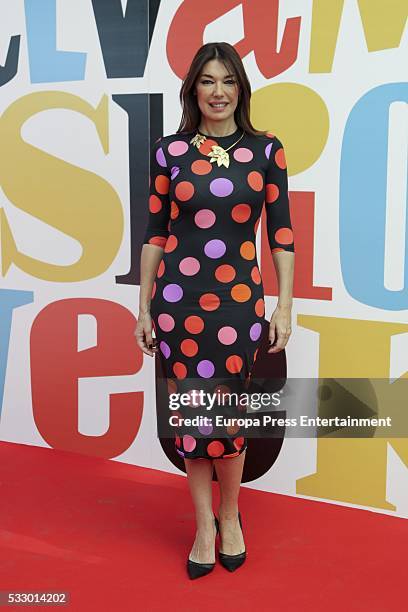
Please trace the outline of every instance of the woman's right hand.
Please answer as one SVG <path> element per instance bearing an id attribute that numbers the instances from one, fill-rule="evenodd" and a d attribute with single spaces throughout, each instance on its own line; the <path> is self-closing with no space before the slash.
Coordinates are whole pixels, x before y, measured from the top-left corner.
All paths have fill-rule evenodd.
<path id="1" fill-rule="evenodd" d="M 154 356 L 157 351 L 156 339 L 152 337 L 152 323 L 151 316 L 149 312 L 139 313 L 135 333 L 136 340 L 139 347 L 144 353 L 150 356 Z"/>

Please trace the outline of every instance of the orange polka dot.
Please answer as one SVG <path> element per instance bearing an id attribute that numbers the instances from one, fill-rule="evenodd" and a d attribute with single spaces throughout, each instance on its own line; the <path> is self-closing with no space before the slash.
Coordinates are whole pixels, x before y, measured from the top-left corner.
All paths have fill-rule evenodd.
<path id="1" fill-rule="evenodd" d="M 201 160 L 197 160 L 192 163 L 191 168 L 194 174 L 201 175 L 205 175 L 212 171 L 213 167 L 209 161 L 199 159 Z"/>
<path id="2" fill-rule="evenodd" d="M 276 241 L 282 244 L 291 244 L 293 241 L 293 234 L 292 229 L 284 227 L 286 228 L 281 228 L 276 231 L 275 233 L 275 237 Z"/>
<path id="3" fill-rule="evenodd" d="M 149 208 L 150 212 L 155 213 L 159 212 L 162 208 L 162 203 L 159 197 L 153 194 L 149 197 Z"/>
<path id="4" fill-rule="evenodd" d="M 168 177 L 163 175 L 158 175 L 155 180 L 155 185 L 156 191 L 160 194 L 164 195 L 168 193 L 170 181 Z"/>
<path id="5" fill-rule="evenodd" d="M 160 262 L 157 272 L 157 276 L 159 279 L 162 275 L 163 276 L 165 269 L 165 264 L 163 258 Z"/>
<path id="6" fill-rule="evenodd" d="M 157 286 L 155 280 L 152 287 L 152 291 L 151 296 L 153 298 L 156 292 L 156 288 Z"/>
<path id="7" fill-rule="evenodd" d="M 178 379 L 183 379 L 186 377 L 187 373 L 187 369 L 185 365 L 183 363 L 179 362 L 175 362 L 173 365 L 173 371 L 175 375 Z"/>
<path id="8" fill-rule="evenodd" d="M 233 286 L 231 290 L 231 296 L 235 301 L 240 302 L 244 302 L 250 299 L 251 295 L 251 290 L 249 286 L 245 284 L 240 283 L 238 284 Z"/>
<path id="9" fill-rule="evenodd" d="M 180 448 L 181 444 L 181 440 L 179 436 L 177 434 L 175 437 L 175 443 L 178 448 Z"/>
<path id="10" fill-rule="evenodd" d="M 178 200 L 185 201 L 191 199 L 194 194 L 194 187 L 192 183 L 188 181 L 182 181 L 176 185 L 175 190 L 175 194 Z"/>
<path id="11" fill-rule="evenodd" d="M 218 266 L 215 271 L 215 276 L 218 281 L 221 282 L 227 283 L 231 281 L 235 278 L 236 274 L 234 267 L 228 264 L 225 264 Z"/>
<path id="12" fill-rule="evenodd" d="M 273 248 L 271 252 L 273 253 L 276 252 L 284 251 L 286 250 L 280 247 L 275 247 L 277 248 Z"/>
<path id="13" fill-rule="evenodd" d="M 201 332 L 204 328 L 204 322 L 202 318 L 198 316 L 194 315 L 191 315 L 186 318 L 184 322 L 184 326 L 186 330 L 190 333 L 192 333 L 196 334 Z"/>
<path id="14" fill-rule="evenodd" d="M 229 435 L 233 435 L 237 433 L 239 431 L 240 427 L 238 424 L 234 424 L 234 425 L 227 426 L 226 430 L 228 434 Z"/>
<path id="15" fill-rule="evenodd" d="M 234 446 L 239 450 L 243 447 L 244 443 L 244 437 L 240 436 L 241 437 L 237 437 L 233 442 Z"/>
<path id="16" fill-rule="evenodd" d="M 179 208 L 176 202 L 172 201 L 171 204 L 171 208 L 170 215 L 171 219 L 174 219 L 178 217 L 179 213 Z"/>
<path id="17" fill-rule="evenodd" d="M 167 238 L 166 237 L 158 236 L 154 236 L 150 238 L 148 242 L 151 244 L 162 247 L 163 248 L 165 247 L 167 240 Z"/>
<path id="18" fill-rule="evenodd" d="M 261 277 L 259 269 L 257 266 L 254 266 L 251 271 L 251 277 L 254 283 L 257 284 L 261 284 Z"/>
<path id="19" fill-rule="evenodd" d="M 260 317 L 264 315 L 265 307 L 264 300 L 263 298 L 259 298 L 255 304 L 255 313 Z"/>
<path id="20" fill-rule="evenodd" d="M 219 297 L 215 294 L 211 293 L 206 293 L 201 296 L 199 300 L 200 307 L 204 310 L 208 311 L 212 311 L 217 309 L 220 305 L 220 301 Z"/>
<path id="21" fill-rule="evenodd" d="M 215 140 L 208 138 L 204 142 L 199 148 L 199 152 L 204 155 L 208 155 L 211 151 L 212 146 L 217 146 L 218 144 Z"/>
<path id="22" fill-rule="evenodd" d="M 168 238 L 164 249 L 166 253 L 168 253 L 174 251 L 178 245 L 178 241 L 177 237 L 173 234 L 170 234 Z"/>
<path id="23" fill-rule="evenodd" d="M 225 363 L 227 370 L 231 373 L 239 373 L 243 366 L 243 362 L 242 358 L 238 355 L 232 355 L 227 358 Z"/>
<path id="24" fill-rule="evenodd" d="M 186 339 L 182 341 L 180 346 L 181 350 L 186 356 L 191 357 L 196 355 L 198 351 L 198 345 L 196 341 L 192 339 Z"/>
<path id="25" fill-rule="evenodd" d="M 254 243 L 250 241 L 245 241 L 245 242 L 241 244 L 240 251 L 241 256 L 245 259 L 249 260 L 254 259 L 256 254 L 255 247 Z"/>
<path id="26" fill-rule="evenodd" d="M 243 204 L 238 204 L 234 206 L 231 212 L 231 215 L 234 221 L 241 223 L 245 222 L 250 218 L 251 214 L 251 208 L 248 204 L 242 203 Z"/>
<path id="27" fill-rule="evenodd" d="M 263 188 L 263 177 L 261 173 L 257 171 L 251 171 L 248 175 L 247 180 L 250 187 L 256 191 L 261 191 Z"/>
<path id="28" fill-rule="evenodd" d="M 259 217 L 256 222 L 254 226 L 254 232 L 256 236 L 257 231 L 260 221 L 260 217 Z"/>
<path id="29" fill-rule="evenodd" d="M 177 392 L 177 384 L 174 379 L 167 378 L 167 385 L 168 391 L 169 393 L 173 393 Z"/>
<path id="30" fill-rule="evenodd" d="M 236 452 L 231 454 L 225 455 L 223 455 L 223 459 L 228 458 L 232 458 L 238 456 L 239 456 L 240 453 L 238 451 Z"/>
<path id="31" fill-rule="evenodd" d="M 270 138 L 274 138 L 275 136 L 275 134 L 271 132 L 267 132 L 266 135 L 266 136 Z"/>
<path id="32" fill-rule="evenodd" d="M 257 348 L 254 353 L 253 358 L 255 362 L 259 349 L 259 348 Z"/>
<path id="33" fill-rule="evenodd" d="M 278 199 L 279 195 L 279 188 L 276 184 L 272 183 L 266 185 L 266 202 L 268 203 L 272 203 L 274 202 Z"/>
<path id="34" fill-rule="evenodd" d="M 275 161 L 279 168 L 284 169 L 287 167 L 284 149 L 282 148 L 281 148 L 276 151 L 275 156 Z"/>
<path id="35" fill-rule="evenodd" d="M 207 453 L 212 457 L 216 457 L 220 456 L 224 452 L 225 448 L 223 444 L 219 441 L 218 440 L 214 440 L 208 444 L 207 447 Z"/>

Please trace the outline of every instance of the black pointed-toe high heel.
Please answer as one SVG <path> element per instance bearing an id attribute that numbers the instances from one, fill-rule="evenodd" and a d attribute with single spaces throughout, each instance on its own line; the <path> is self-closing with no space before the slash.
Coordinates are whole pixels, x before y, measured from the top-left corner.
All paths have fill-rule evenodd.
<path id="1" fill-rule="evenodd" d="M 232 572 L 239 568 L 243 564 L 246 559 L 246 549 L 242 552 L 235 555 L 230 555 L 223 553 L 219 551 L 219 555 L 220 563 L 227 569 Z M 240 513 L 238 513 L 238 517 L 240 526 L 242 531 L 242 526 L 241 517 Z"/>
<path id="2" fill-rule="evenodd" d="M 187 569 L 190 579 L 195 579 L 206 575 L 212 571 L 215 567 L 215 563 L 201 563 L 193 561 L 188 558 L 187 561 Z M 214 519 L 216 530 L 216 536 L 219 531 L 219 523 L 217 518 L 214 514 Z"/>

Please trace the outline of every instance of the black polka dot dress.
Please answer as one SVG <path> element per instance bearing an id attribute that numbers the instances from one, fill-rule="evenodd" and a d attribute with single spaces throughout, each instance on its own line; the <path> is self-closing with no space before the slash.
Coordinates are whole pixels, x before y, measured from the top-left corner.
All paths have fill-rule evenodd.
<path id="1" fill-rule="evenodd" d="M 266 209 L 267 231 L 271 251 L 295 251 L 289 207 L 287 170 L 284 149 L 277 136 L 246 134 L 229 152 L 229 168 L 219 164 L 208 156 L 215 144 L 226 149 L 240 138 L 243 129 L 239 128 L 233 134 L 222 137 L 207 136 L 199 149 L 190 142 L 197 132 L 178 133 L 159 138 L 151 148 L 149 213 L 144 242 L 165 249 L 152 290 L 151 315 L 159 349 L 156 356 L 160 361 L 170 393 L 180 393 L 194 389 L 210 389 L 220 398 L 223 392 L 243 388 L 249 377 L 261 339 L 269 331 L 265 324 L 264 291 L 256 254 L 256 234 L 263 205 Z M 229 458 L 237 456 L 246 449 L 245 430 L 231 424 L 219 427 L 207 421 L 197 426 L 183 427 L 183 419 L 200 414 L 211 417 L 217 410 L 226 414 L 242 414 L 242 407 L 216 403 L 212 411 L 193 402 L 172 411 L 165 407 L 178 423 L 174 428 L 176 450 L 184 458 Z"/>

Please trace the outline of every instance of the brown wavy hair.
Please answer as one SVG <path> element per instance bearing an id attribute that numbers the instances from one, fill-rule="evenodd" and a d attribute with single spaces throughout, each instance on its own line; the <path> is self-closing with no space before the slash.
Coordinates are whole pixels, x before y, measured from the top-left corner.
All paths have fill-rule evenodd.
<path id="1" fill-rule="evenodd" d="M 179 95 L 182 111 L 181 121 L 176 133 L 185 132 L 191 132 L 197 130 L 201 119 L 201 114 L 194 91 L 195 84 L 205 64 L 209 61 L 216 59 L 222 62 L 230 74 L 234 74 L 240 89 L 237 106 L 234 113 L 235 122 L 239 128 L 252 135 L 266 135 L 267 131 L 257 130 L 252 124 L 250 118 L 250 109 L 251 87 L 241 59 L 234 47 L 226 42 L 211 42 L 201 46 L 196 53 L 182 84 Z"/>

